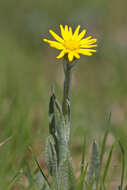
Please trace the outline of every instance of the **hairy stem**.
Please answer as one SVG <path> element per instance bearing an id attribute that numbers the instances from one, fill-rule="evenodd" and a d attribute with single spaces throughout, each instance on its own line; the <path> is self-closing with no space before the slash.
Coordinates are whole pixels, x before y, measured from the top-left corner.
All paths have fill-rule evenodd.
<path id="1" fill-rule="evenodd" d="M 64 67 L 64 72 L 65 76 L 64 83 L 63 98 L 62 107 L 63 114 L 65 117 L 68 113 L 68 104 L 70 104 L 70 94 L 71 86 L 72 72 L 72 64 L 71 64 L 67 61 L 65 61 L 63 65 Z"/>

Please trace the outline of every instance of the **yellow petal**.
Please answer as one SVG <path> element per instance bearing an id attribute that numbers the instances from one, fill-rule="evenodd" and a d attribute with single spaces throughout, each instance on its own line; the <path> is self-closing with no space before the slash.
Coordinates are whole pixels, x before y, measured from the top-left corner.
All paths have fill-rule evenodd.
<path id="1" fill-rule="evenodd" d="M 79 41 L 83 38 L 86 33 L 86 30 L 84 30 L 78 35 L 77 40 Z"/>
<path id="2" fill-rule="evenodd" d="M 49 40 L 48 40 L 44 38 L 43 41 L 48 43 Z"/>
<path id="3" fill-rule="evenodd" d="M 73 60 L 74 55 L 72 54 L 74 53 L 70 52 L 68 54 L 68 58 L 69 62 L 72 62 Z"/>
<path id="4" fill-rule="evenodd" d="M 96 50 L 94 49 L 83 49 L 86 51 L 92 52 L 96 52 Z"/>
<path id="5" fill-rule="evenodd" d="M 80 25 L 78 25 L 73 35 L 73 39 L 75 39 L 79 36 L 78 35 L 80 29 Z"/>
<path id="6" fill-rule="evenodd" d="M 89 44 L 93 44 L 93 43 L 97 42 L 97 39 L 93 39 L 95 38 L 92 39 L 88 41 Z"/>
<path id="7" fill-rule="evenodd" d="M 65 38 L 65 33 L 64 29 L 62 25 L 60 25 L 61 34 L 63 38 L 64 40 Z"/>
<path id="8" fill-rule="evenodd" d="M 65 25 L 65 33 L 68 33 L 68 27 L 69 26 Z"/>
<path id="9" fill-rule="evenodd" d="M 66 53 L 64 50 L 60 52 L 60 54 L 55 58 L 59 59 L 63 57 Z"/>
<path id="10" fill-rule="evenodd" d="M 60 43 L 58 42 L 45 39 L 44 38 L 44 42 L 46 42 L 50 44 L 50 46 L 60 50 L 61 50 L 65 47 Z"/>
<path id="11" fill-rule="evenodd" d="M 88 39 L 84 39 L 80 41 L 81 46 L 82 45 L 86 45 L 84 44 L 88 45 L 93 44 L 97 42 L 97 39 L 94 38 L 89 40 Z"/>
<path id="12" fill-rule="evenodd" d="M 68 27 L 69 26 L 65 25 L 64 38 L 66 41 L 69 40 L 70 37 Z"/>
<path id="13" fill-rule="evenodd" d="M 59 43 L 54 41 L 55 42 L 50 43 L 50 46 L 60 50 L 64 49 L 63 45 Z"/>
<path id="14" fill-rule="evenodd" d="M 73 28 L 69 27 L 69 32 L 71 39 L 72 37 L 72 29 Z"/>
<path id="15" fill-rule="evenodd" d="M 53 31 L 51 30 L 49 30 L 50 33 L 55 39 L 56 40 L 62 43 L 63 43 L 64 40 Z"/>
<path id="16" fill-rule="evenodd" d="M 80 58 L 80 55 L 78 53 L 74 52 L 73 51 L 73 55 L 78 59 Z"/>
<path id="17" fill-rule="evenodd" d="M 77 50 L 77 52 L 84 55 L 91 56 L 93 54 L 90 52 L 96 52 L 96 50 L 92 49 L 81 49 Z"/>
<path id="18" fill-rule="evenodd" d="M 92 38 L 92 36 L 89 36 L 85 38 L 80 41 L 80 44 L 83 44 L 87 42 L 88 40 Z"/>
<path id="19" fill-rule="evenodd" d="M 97 47 L 97 44 L 93 45 L 91 45 L 87 44 L 89 45 L 85 44 L 84 45 L 80 45 L 81 48 L 90 48 Z"/>

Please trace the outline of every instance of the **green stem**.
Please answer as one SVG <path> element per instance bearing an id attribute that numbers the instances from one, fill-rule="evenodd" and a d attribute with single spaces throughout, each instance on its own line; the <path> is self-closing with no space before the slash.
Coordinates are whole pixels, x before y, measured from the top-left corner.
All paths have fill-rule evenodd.
<path id="1" fill-rule="evenodd" d="M 65 117 L 68 113 L 68 104 L 70 104 L 70 94 L 71 86 L 72 72 L 72 68 L 73 68 L 72 64 L 65 60 L 64 65 L 63 63 L 64 69 L 65 78 L 64 81 L 64 86 L 63 97 L 62 108 L 63 114 Z"/>

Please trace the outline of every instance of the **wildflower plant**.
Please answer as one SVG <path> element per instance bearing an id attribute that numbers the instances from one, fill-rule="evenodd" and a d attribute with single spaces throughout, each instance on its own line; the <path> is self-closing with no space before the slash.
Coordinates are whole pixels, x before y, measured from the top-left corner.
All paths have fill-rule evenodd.
<path id="1" fill-rule="evenodd" d="M 80 54 L 91 56 L 93 52 L 96 52 L 96 49 L 90 49 L 98 45 L 94 44 L 97 40 L 91 37 L 83 38 L 86 33 L 86 30 L 84 30 L 79 34 L 80 24 L 76 29 L 74 33 L 72 32 L 72 28 L 66 25 L 65 28 L 60 24 L 61 34 L 62 38 L 55 33 L 51 30 L 49 30 L 50 34 L 58 41 L 53 41 L 45 39 L 43 40 L 51 45 L 50 46 L 62 51 L 60 53 L 57 57 L 58 59 L 64 57 L 63 64 L 64 71 L 65 77 L 63 94 L 62 105 L 57 101 L 53 88 L 49 106 L 49 122 L 50 120 L 49 127 L 50 135 L 47 140 L 46 147 L 46 164 L 51 175 L 54 178 L 53 183 L 54 189 L 59 190 L 70 190 L 75 189 L 76 184 L 75 183 L 75 178 L 73 169 L 72 165 L 72 161 L 69 150 L 68 145 L 69 140 L 70 136 L 70 95 L 71 81 L 72 71 L 75 65 L 75 61 L 80 58 Z"/>
<path id="2" fill-rule="evenodd" d="M 79 25 L 73 33 L 72 28 L 67 26 L 64 27 L 60 24 L 61 37 L 51 30 L 49 30 L 50 34 L 54 37 L 55 41 L 44 39 L 44 42 L 47 42 L 52 47 L 62 51 L 60 53 L 57 57 L 58 59 L 63 58 L 63 68 L 65 77 L 64 82 L 62 102 L 61 105 L 55 95 L 53 85 L 51 91 L 51 95 L 49 105 L 49 135 L 46 141 L 45 154 L 45 160 L 48 171 L 50 175 L 50 179 L 45 175 L 37 160 L 34 155 L 34 159 L 40 171 L 33 177 L 29 170 L 28 174 L 29 178 L 30 189 L 41 190 L 109 190 L 110 184 L 109 182 L 106 182 L 108 172 L 110 168 L 110 164 L 112 156 L 114 145 L 111 146 L 104 169 L 102 171 L 103 158 L 104 158 L 106 142 L 107 138 L 110 128 L 110 114 L 106 120 L 106 129 L 102 143 L 101 150 L 94 140 L 92 147 L 91 156 L 89 163 L 85 160 L 85 142 L 84 140 L 82 155 L 80 174 L 80 178 L 76 179 L 74 172 L 70 151 L 68 145 L 70 137 L 70 126 L 71 122 L 70 117 L 70 98 L 71 84 L 72 72 L 77 63 L 77 59 L 79 59 L 81 54 L 88 56 L 91 56 L 95 50 L 97 39 L 90 36 L 83 38 L 86 33 L 86 29 L 79 33 L 80 27 Z M 123 187 L 125 168 L 125 155 L 124 150 L 121 144 L 119 142 L 122 155 L 122 163 L 121 178 L 120 183 L 117 190 L 124 190 Z M 32 186 L 34 183 L 34 187 Z"/>

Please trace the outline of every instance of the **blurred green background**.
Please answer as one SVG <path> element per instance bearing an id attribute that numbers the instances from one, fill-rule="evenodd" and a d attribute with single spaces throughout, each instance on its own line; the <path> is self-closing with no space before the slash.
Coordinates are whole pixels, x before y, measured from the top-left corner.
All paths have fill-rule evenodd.
<path id="1" fill-rule="evenodd" d="M 71 110 L 72 126 L 71 139 L 72 151 L 76 151 L 76 154 L 81 154 L 80 148 L 82 144 L 83 133 L 88 137 L 88 143 L 91 139 L 101 137 L 104 131 L 104 121 L 105 113 L 112 112 L 111 129 L 112 135 L 121 140 L 125 148 L 127 148 L 127 64 L 127 15 L 126 13 L 127 1 L 105 0 L 96 0 L 92 1 L 88 0 L 42 0 L 20 1 L 13 0 L 9 1 L 1 1 L 0 4 L 0 142 L 12 135 L 11 140 L 5 145 L 0 148 L 0 185 L 3 190 L 5 186 L 18 171 L 25 166 L 26 162 L 31 162 L 31 157 L 28 150 L 28 146 L 32 146 L 34 152 L 37 156 L 41 155 L 42 163 L 44 150 L 45 140 L 48 134 L 48 105 L 50 93 L 50 85 L 54 84 L 56 93 L 60 101 L 61 98 L 63 79 L 62 61 L 55 58 L 58 53 L 55 49 L 49 47 L 42 41 L 43 37 L 50 38 L 48 31 L 50 28 L 59 33 L 59 24 L 66 24 L 70 25 L 74 28 L 79 24 L 95 37 L 98 38 L 98 44 L 97 53 L 91 57 L 82 56 L 73 74 Z"/>

